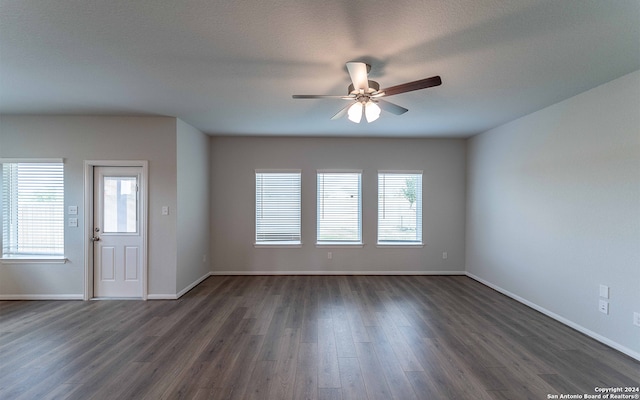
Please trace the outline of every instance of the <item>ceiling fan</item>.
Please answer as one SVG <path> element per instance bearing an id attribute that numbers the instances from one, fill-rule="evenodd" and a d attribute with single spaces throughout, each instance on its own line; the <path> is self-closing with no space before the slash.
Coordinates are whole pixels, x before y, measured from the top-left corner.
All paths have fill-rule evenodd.
<path id="1" fill-rule="evenodd" d="M 342 117 L 348 114 L 348 119 L 359 124 L 363 116 L 369 123 L 378 119 L 382 109 L 397 115 L 404 114 L 408 109 L 382 99 L 382 97 L 386 97 L 394 95 L 441 85 L 442 83 L 440 76 L 435 76 L 386 88 L 381 90 L 377 81 L 368 80 L 367 76 L 372 66 L 363 62 L 347 62 L 346 64 L 352 83 L 348 88 L 348 95 L 293 95 L 293 99 L 313 99 L 336 98 L 353 101 L 343 108 L 330 119 L 334 120 Z"/>

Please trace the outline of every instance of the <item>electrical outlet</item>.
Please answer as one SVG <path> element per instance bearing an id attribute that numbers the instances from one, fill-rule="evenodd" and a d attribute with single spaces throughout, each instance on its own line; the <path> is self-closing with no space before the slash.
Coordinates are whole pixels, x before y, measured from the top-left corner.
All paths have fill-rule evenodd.
<path id="1" fill-rule="evenodd" d="M 640 312 L 634 312 L 634 318 L 633 322 L 635 324 L 633 325 L 640 326 Z"/>
<path id="2" fill-rule="evenodd" d="M 206 263 L 207 259 L 207 257 L 205 253 L 202 257 L 202 262 L 205 263 Z"/>
<path id="3" fill-rule="evenodd" d="M 446 259 L 448 258 L 448 254 L 447 252 L 443 252 L 442 255 L 442 259 Z"/>
<path id="4" fill-rule="evenodd" d="M 169 207 L 167 206 L 162 206 L 161 210 L 161 214 L 164 216 L 170 215 L 169 214 Z"/>
<path id="5" fill-rule="evenodd" d="M 330 261 L 332 258 L 332 252 L 328 252 L 327 255 L 327 257 Z"/>
<path id="6" fill-rule="evenodd" d="M 604 300 L 600 300 L 599 303 L 599 311 L 603 313 L 608 315 L 609 311 L 609 304 L 608 302 Z"/>

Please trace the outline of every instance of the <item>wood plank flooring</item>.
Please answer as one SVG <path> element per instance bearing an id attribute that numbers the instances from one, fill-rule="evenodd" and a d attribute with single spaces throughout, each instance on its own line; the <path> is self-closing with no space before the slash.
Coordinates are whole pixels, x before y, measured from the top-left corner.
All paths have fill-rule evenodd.
<path id="1" fill-rule="evenodd" d="M 0 301 L 0 399 L 363 399 L 547 399 L 560 394 L 596 394 L 595 387 L 640 387 L 640 363 L 466 277 L 454 276 L 212 276 L 177 301 Z"/>

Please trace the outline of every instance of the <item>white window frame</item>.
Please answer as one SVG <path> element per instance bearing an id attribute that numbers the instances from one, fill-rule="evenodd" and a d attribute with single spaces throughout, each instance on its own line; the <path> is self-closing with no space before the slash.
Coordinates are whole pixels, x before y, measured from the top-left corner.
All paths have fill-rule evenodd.
<path id="1" fill-rule="evenodd" d="M 256 191 L 254 198 L 255 202 L 254 207 L 254 248 L 298 248 L 302 247 L 302 189 L 302 169 L 256 169 L 254 177 L 254 187 Z M 298 208 L 299 212 L 298 217 L 298 221 L 300 232 L 300 240 L 268 241 L 264 240 L 259 242 L 258 238 L 258 199 L 257 176 L 259 174 L 298 174 L 300 178 L 300 183 L 298 195 L 298 199 L 299 203 Z"/>
<path id="2" fill-rule="evenodd" d="M 64 194 L 64 159 L 60 158 L 33 159 L 11 158 L 0 158 L 0 164 L 14 164 L 18 163 L 29 164 L 63 164 L 62 203 L 62 220 L 60 221 L 62 230 L 62 248 L 60 254 L 49 254 L 5 253 L 5 247 L 3 242 L 4 230 L 9 228 L 5 226 L 3 214 L 4 205 L 3 201 L 4 194 L 0 194 L 0 225 L 3 231 L 0 235 L 0 263 L 5 264 L 19 264 L 42 263 L 54 264 L 57 263 L 65 263 L 67 259 L 64 254 L 65 242 L 65 214 L 64 209 L 65 205 Z M 4 181 L 2 181 L 3 190 L 4 192 Z M 4 180 L 1 175 L 0 180 Z"/>
<path id="3" fill-rule="evenodd" d="M 360 248 L 364 246 L 363 240 L 362 219 L 362 170 L 351 169 L 342 169 L 338 170 L 328 169 L 320 169 L 316 171 L 316 247 L 319 248 L 338 247 L 345 248 Z M 320 225 L 322 209 L 321 206 L 321 194 L 319 178 L 321 174 L 359 174 L 358 185 L 358 224 L 359 240 L 320 240 Z"/>
<path id="4" fill-rule="evenodd" d="M 377 219 L 377 228 L 376 232 L 377 240 L 376 247 L 381 248 L 396 248 L 401 247 L 416 248 L 420 248 L 424 247 L 423 230 L 423 185 L 424 175 L 422 170 L 379 170 L 377 176 L 378 187 L 377 190 L 377 202 L 378 206 Z M 404 241 L 400 240 L 396 241 L 384 240 L 380 241 L 380 206 L 381 196 L 379 184 L 380 176 L 384 174 L 392 175 L 394 174 L 415 175 L 420 175 L 420 180 L 419 205 L 416 203 L 416 217 L 417 229 L 420 229 L 419 234 L 420 240 L 412 241 Z"/>

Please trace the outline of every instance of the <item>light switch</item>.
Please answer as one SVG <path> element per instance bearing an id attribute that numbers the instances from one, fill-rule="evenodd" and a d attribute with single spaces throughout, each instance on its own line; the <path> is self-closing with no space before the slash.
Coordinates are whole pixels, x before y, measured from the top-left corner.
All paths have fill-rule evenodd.
<path id="1" fill-rule="evenodd" d="M 69 206 L 68 209 L 68 214 L 71 215 L 77 215 L 78 213 L 78 206 Z"/>
<path id="2" fill-rule="evenodd" d="M 78 218 L 69 218 L 68 221 L 68 226 L 71 227 L 78 227 Z"/>
<path id="3" fill-rule="evenodd" d="M 169 207 L 167 206 L 162 206 L 161 212 L 163 216 L 169 215 Z"/>
<path id="4" fill-rule="evenodd" d="M 603 298 L 608 299 L 609 297 L 609 287 L 605 285 L 600 285 L 599 294 L 600 297 Z"/>

